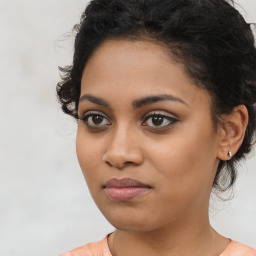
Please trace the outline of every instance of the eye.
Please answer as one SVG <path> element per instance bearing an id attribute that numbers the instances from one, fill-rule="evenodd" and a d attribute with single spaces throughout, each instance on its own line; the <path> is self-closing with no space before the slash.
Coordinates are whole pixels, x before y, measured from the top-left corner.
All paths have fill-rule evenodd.
<path id="1" fill-rule="evenodd" d="M 82 118 L 78 118 L 81 120 L 89 127 L 102 127 L 106 126 L 111 125 L 110 121 L 104 116 L 101 114 L 97 112 L 88 112 L 90 113 L 86 113 Z"/>
<path id="2" fill-rule="evenodd" d="M 160 128 L 164 127 L 168 127 L 174 124 L 174 123 L 178 121 L 176 119 L 166 115 L 154 113 L 155 114 L 150 114 L 145 117 L 145 120 L 142 125 L 145 126 L 156 127 L 160 127 Z"/>

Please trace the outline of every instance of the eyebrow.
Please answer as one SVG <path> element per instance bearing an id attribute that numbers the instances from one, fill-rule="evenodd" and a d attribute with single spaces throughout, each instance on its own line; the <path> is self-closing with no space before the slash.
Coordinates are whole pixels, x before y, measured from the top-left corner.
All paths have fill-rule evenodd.
<path id="1" fill-rule="evenodd" d="M 87 94 L 82 96 L 81 96 L 79 100 L 79 102 L 87 100 L 95 104 L 110 108 L 111 108 L 110 104 L 105 100 L 101 98 Z"/>
<path id="2" fill-rule="evenodd" d="M 168 94 L 162 94 L 160 95 L 148 96 L 134 101 L 132 104 L 134 108 L 138 108 L 151 104 L 161 101 L 171 101 L 181 103 L 187 106 L 189 105 L 185 102 L 185 101 L 178 97 Z"/>
<path id="3" fill-rule="evenodd" d="M 136 109 L 140 108 L 144 106 L 152 104 L 157 102 L 164 101 L 171 101 L 181 103 L 187 106 L 189 106 L 185 101 L 178 97 L 168 94 L 163 94 L 159 95 L 147 96 L 137 100 L 133 101 L 132 104 L 133 108 Z M 80 97 L 79 102 L 81 102 L 87 100 L 95 104 L 110 108 L 111 108 L 111 105 L 107 101 L 103 99 L 92 95 L 87 94 Z"/>

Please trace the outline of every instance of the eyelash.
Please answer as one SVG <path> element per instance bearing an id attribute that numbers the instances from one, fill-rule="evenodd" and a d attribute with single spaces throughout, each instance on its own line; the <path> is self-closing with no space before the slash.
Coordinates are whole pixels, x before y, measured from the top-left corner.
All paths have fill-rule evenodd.
<path id="1" fill-rule="evenodd" d="M 172 117 L 162 114 L 154 112 L 155 113 L 150 113 L 146 115 L 141 119 L 145 120 L 142 122 L 142 126 L 147 126 L 151 128 L 162 129 L 160 128 L 167 128 L 174 125 L 178 120 Z M 111 122 L 103 115 L 99 112 L 88 112 L 82 117 L 80 118 L 79 116 L 79 120 L 83 121 L 86 125 L 88 128 L 93 129 L 106 128 L 106 126 L 110 126 L 111 124 Z M 159 125 L 158 127 L 157 125 L 155 126 L 145 125 L 146 122 L 151 119 L 149 118 L 154 118 L 154 117 L 158 118 L 162 118 L 163 120 L 167 120 L 167 124 L 166 124 L 163 126 Z M 108 124 L 101 125 L 93 124 L 95 125 L 89 124 L 90 121 L 94 122 L 93 121 L 89 119 L 97 116 L 109 122 L 108 123 Z"/>
<path id="2" fill-rule="evenodd" d="M 178 120 L 174 118 L 163 114 L 157 113 L 152 113 L 148 114 L 143 118 L 144 120 L 142 125 L 144 126 L 145 126 L 147 125 L 143 125 L 143 124 L 151 118 L 155 118 L 154 117 L 158 118 L 162 118 L 163 120 L 167 120 L 167 124 L 162 126 L 150 126 L 148 127 L 153 127 L 159 129 L 163 128 L 167 128 L 175 124 Z"/>
<path id="3" fill-rule="evenodd" d="M 90 112 L 86 113 L 83 117 L 80 118 L 79 116 L 79 120 L 83 121 L 87 126 L 89 128 L 102 128 L 102 125 L 90 125 L 88 119 L 92 117 L 96 117 L 97 116 L 105 119 L 108 120 L 105 116 L 98 112 Z M 111 125 L 112 124 L 108 121 L 111 124 L 107 124 L 107 126 Z M 106 126 L 105 124 L 104 127 Z"/>

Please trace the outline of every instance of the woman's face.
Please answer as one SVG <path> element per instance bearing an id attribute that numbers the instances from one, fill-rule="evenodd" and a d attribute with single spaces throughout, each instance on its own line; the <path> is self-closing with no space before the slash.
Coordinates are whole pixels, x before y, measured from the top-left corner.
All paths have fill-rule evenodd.
<path id="1" fill-rule="evenodd" d="M 219 160 L 217 159 L 218 143 L 218 137 L 214 129 L 210 114 L 211 98 L 206 91 L 197 87 L 184 71 L 181 65 L 174 62 L 168 51 L 156 43 L 144 41 L 107 40 L 92 54 L 84 69 L 81 85 L 81 94 L 79 106 L 79 117 L 84 120 L 79 120 L 77 136 L 77 154 L 80 165 L 93 198 L 99 208 L 112 225 L 122 230 L 147 231 L 157 229 L 181 221 L 199 218 L 208 214 L 209 197 Z"/>

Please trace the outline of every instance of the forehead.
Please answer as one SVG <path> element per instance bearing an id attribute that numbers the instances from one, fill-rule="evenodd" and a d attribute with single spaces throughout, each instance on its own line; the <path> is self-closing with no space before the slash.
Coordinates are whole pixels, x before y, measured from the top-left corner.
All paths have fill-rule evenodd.
<path id="1" fill-rule="evenodd" d="M 114 99 L 121 98 L 125 101 L 131 101 L 136 98 L 145 97 L 149 95 L 160 94 L 171 94 L 181 98 L 191 106 L 198 101 L 209 105 L 211 101 L 210 95 L 204 90 L 196 86 L 192 79 L 185 72 L 182 65 L 174 61 L 169 50 L 164 45 L 151 41 L 112 40 L 108 40 L 98 47 L 86 63 L 83 73 L 81 84 L 81 95 L 86 94 L 95 94 L 100 97 L 107 98 L 111 101 Z"/>

